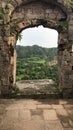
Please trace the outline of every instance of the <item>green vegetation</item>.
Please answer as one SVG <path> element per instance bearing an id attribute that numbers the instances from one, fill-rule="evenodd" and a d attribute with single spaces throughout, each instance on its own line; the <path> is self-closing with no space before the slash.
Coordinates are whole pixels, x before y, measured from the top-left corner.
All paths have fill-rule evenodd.
<path id="1" fill-rule="evenodd" d="M 68 21 L 58 21 L 57 23 L 61 26 L 65 28 L 68 28 Z"/>
<path id="2" fill-rule="evenodd" d="M 12 87 L 13 93 L 18 94 L 20 92 L 19 88 L 15 85 Z"/>
<path id="3" fill-rule="evenodd" d="M 8 11 L 9 7 L 9 3 L 6 3 L 5 9 L 7 9 Z"/>
<path id="4" fill-rule="evenodd" d="M 21 41 L 22 39 L 22 35 L 23 34 L 19 33 L 17 35 L 17 40 Z"/>
<path id="5" fill-rule="evenodd" d="M 69 6 L 73 5 L 73 1 L 71 0 L 67 0 L 67 5 Z"/>
<path id="6" fill-rule="evenodd" d="M 55 48 L 43 48 L 35 45 L 31 47 L 29 46 L 25 47 L 19 46 L 17 46 L 17 80 L 25 80 L 40 79 L 52 79 L 56 82 L 58 81 L 57 72 L 57 64 L 55 64 L 49 65 L 49 62 L 52 62 L 57 55 L 57 49 Z"/>
<path id="7" fill-rule="evenodd" d="M 3 14 L 4 13 L 0 12 L 0 20 L 3 19 Z"/>

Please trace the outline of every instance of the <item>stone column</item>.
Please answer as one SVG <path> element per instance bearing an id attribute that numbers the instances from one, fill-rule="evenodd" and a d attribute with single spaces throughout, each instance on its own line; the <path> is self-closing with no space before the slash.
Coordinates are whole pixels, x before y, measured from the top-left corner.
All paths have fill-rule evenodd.
<path id="1" fill-rule="evenodd" d="M 0 83 L 1 93 L 4 94 L 9 94 L 11 91 L 11 84 L 10 86 L 11 83 L 11 79 L 10 81 L 11 76 L 10 78 L 10 72 L 11 68 L 10 61 L 9 49 L 6 42 L 5 43 L 2 36 L 2 41 L 0 43 L 0 49 L 1 47 L 0 54 Z"/>
<path id="2" fill-rule="evenodd" d="M 5 42 L 4 39 L 6 37 L 2 37 L 2 42 L 0 42 L 1 51 L 0 52 L 1 52 L 0 55 L 0 84 L 1 92 L 3 95 L 8 94 L 8 95 L 11 94 L 13 85 L 14 85 L 15 81 L 15 75 L 16 69 L 14 69 L 16 64 L 14 58 L 15 57 L 16 57 L 14 49 L 15 47 L 15 37 L 12 36 L 8 37 L 7 37 Z"/>
<path id="3" fill-rule="evenodd" d="M 67 40 L 65 43 L 65 35 L 63 32 L 62 40 L 61 38 L 60 45 L 59 44 L 60 48 L 59 55 L 60 53 L 59 57 L 60 61 L 59 59 L 60 66 L 59 70 L 60 76 L 59 74 L 60 78 L 60 84 L 59 84 L 61 89 L 63 93 L 63 96 L 66 97 L 66 96 L 69 97 L 73 97 L 73 14 L 70 14 L 68 28 L 68 32 L 67 30 L 68 33 L 66 39 Z"/>
<path id="4" fill-rule="evenodd" d="M 68 44 L 69 44 L 68 48 L 68 52 L 70 56 L 69 70 L 69 81 L 68 79 L 69 84 L 68 89 L 69 87 L 68 92 L 70 91 L 70 92 L 73 96 L 73 13 L 71 12 L 69 12 L 69 19 L 68 32 Z"/>
<path id="5" fill-rule="evenodd" d="M 10 51 L 10 46 L 8 44 L 8 38 L 10 35 L 10 23 L 9 25 L 10 19 L 9 12 L 9 8 L 5 8 L 6 6 L 6 4 L 3 0 L 0 4 L 0 12 L 2 17 L 0 17 L 0 89 L 2 94 L 7 94 L 11 93 L 11 82 L 12 84 L 11 75 L 11 69 L 10 58 L 11 60 Z"/>
<path id="6" fill-rule="evenodd" d="M 58 56 L 59 70 L 59 87 L 60 89 L 63 93 L 64 95 L 66 93 L 67 95 L 67 90 L 71 90 L 69 89 L 72 88 L 71 82 L 69 80 L 69 75 L 71 72 L 71 66 L 70 68 L 71 64 L 71 57 L 70 56 L 71 46 L 68 42 L 68 31 L 69 30 L 66 29 L 62 30 L 62 31 L 59 36 L 59 40 L 58 51 Z"/>

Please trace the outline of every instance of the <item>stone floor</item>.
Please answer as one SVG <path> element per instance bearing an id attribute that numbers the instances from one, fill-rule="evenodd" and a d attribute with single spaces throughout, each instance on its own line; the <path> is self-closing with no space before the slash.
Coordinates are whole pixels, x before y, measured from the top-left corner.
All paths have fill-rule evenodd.
<path id="1" fill-rule="evenodd" d="M 31 99 L 0 99 L 0 130 L 73 130 L 73 100 L 64 100 L 42 99 L 35 99 L 37 100 Z"/>

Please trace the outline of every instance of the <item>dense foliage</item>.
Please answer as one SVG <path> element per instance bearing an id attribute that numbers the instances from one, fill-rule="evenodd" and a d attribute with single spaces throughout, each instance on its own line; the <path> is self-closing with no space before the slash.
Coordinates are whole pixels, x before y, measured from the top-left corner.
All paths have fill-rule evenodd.
<path id="1" fill-rule="evenodd" d="M 52 80 L 57 81 L 58 77 L 57 76 L 57 64 L 51 66 L 50 67 L 49 62 L 55 59 L 53 58 L 56 57 L 57 53 L 57 49 L 55 48 L 43 48 L 35 45 L 31 47 L 29 46 L 27 47 L 17 46 L 17 80 L 27 80 L 31 79 L 29 80 L 36 79 L 54 79 Z"/>
<path id="2" fill-rule="evenodd" d="M 17 58 L 27 58 L 36 57 L 37 56 L 46 60 L 50 61 L 54 60 L 54 58 L 57 54 L 57 48 L 45 48 L 35 45 L 31 46 L 24 46 L 26 47 L 22 46 L 17 46 Z"/>

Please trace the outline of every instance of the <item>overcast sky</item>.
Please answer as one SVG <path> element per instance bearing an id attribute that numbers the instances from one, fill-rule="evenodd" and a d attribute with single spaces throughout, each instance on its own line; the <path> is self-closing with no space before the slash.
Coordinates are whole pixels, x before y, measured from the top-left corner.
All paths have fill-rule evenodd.
<path id="1" fill-rule="evenodd" d="M 58 32 L 55 30 L 42 27 L 44 26 L 40 26 L 38 27 L 30 28 L 23 30 L 21 34 L 22 34 L 22 39 L 20 42 L 18 39 L 17 44 L 18 45 L 27 46 L 38 45 L 44 47 L 50 48 L 53 47 L 57 47 L 58 41 Z"/>

